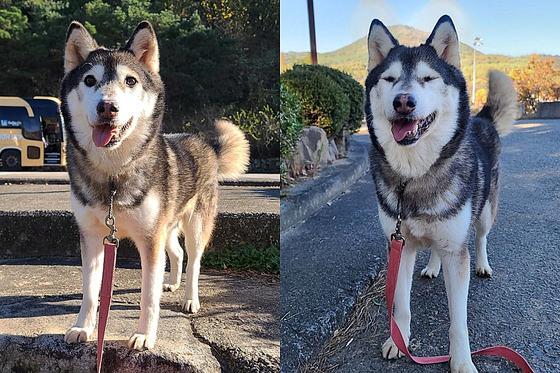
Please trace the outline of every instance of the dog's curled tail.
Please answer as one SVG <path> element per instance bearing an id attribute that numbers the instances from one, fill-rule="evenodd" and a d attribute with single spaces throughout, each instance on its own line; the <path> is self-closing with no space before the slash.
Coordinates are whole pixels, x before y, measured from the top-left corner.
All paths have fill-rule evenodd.
<path id="1" fill-rule="evenodd" d="M 245 134 L 234 124 L 225 120 L 219 120 L 215 122 L 215 127 L 218 137 L 214 144 L 214 149 L 218 157 L 218 177 L 220 180 L 235 179 L 237 176 L 246 172 L 249 164 L 250 156 L 250 152 L 249 143 L 245 137 Z"/>
<path id="2" fill-rule="evenodd" d="M 518 117 L 520 111 L 517 94 L 512 81 L 507 75 L 500 71 L 492 70 L 488 73 L 489 83 L 489 87 L 487 100 L 483 108 L 477 116 L 489 119 L 493 122 L 497 131 L 500 136 L 504 136 L 508 134 L 512 131 L 514 122 Z"/>

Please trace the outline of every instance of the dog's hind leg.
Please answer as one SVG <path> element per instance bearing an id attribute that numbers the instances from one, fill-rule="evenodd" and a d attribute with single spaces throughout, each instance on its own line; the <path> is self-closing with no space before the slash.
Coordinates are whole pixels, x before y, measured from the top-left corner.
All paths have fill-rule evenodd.
<path id="1" fill-rule="evenodd" d="M 428 265 L 421 271 L 421 275 L 422 277 L 431 278 L 436 278 L 439 274 L 441 267 L 441 261 L 438 254 L 436 250 L 432 249 L 430 255 L 430 257 Z"/>
<path id="2" fill-rule="evenodd" d="M 410 335 L 410 322 L 411 318 L 410 303 L 410 296 L 413 272 L 416 254 L 416 248 L 409 244 L 404 246 L 399 269 L 399 275 L 395 292 L 394 301 L 394 319 L 399 327 L 406 345 L 408 346 Z M 382 354 L 384 358 L 391 359 L 395 359 L 404 356 L 398 349 L 390 336 L 382 346 Z"/>
<path id="3" fill-rule="evenodd" d="M 490 202 L 487 202 L 484 207 L 480 216 L 476 224 L 475 245 L 475 270 L 477 275 L 481 277 L 490 277 L 492 274 L 492 270 L 489 264 L 487 254 L 487 235 L 493 223 L 491 208 Z"/>
<path id="4" fill-rule="evenodd" d="M 96 315 L 98 303 L 98 299 L 101 285 L 104 253 L 103 246 L 99 238 L 103 236 L 103 232 L 99 230 L 99 234 L 81 232 L 81 248 L 83 281 L 83 297 L 76 325 L 67 331 L 64 338 L 67 343 L 85 342 L 91 337 L 96 323 Z"/>
<path id="5" fill-rule="evenodd" d="M 183 311 L 195 313 L 200 309 L 200 304 L 198 294 L 198 281 L 200 270 L 200 264 L 203 252 L 212 234 L 217 207 L 213 196 L 213 203 L 199 204 L 191 215 L 186 217 L 183 223 L 185 234 L 185 246 L 188 257 L 186 271 L 185 293 L 182 305 Z"/>
<path id="6" fill-rule="evenodd" d="M 163 290 L 173 292 L 179 288 L 181 280 L 183 259 L 184 252 L 179 243 L 178 238 L 178 229 L 173 229 L 167 238 L 166 251 L 169 257 L 170 263 L 170 271 L 169 280 L 164 281 L 163 286 Z"/>

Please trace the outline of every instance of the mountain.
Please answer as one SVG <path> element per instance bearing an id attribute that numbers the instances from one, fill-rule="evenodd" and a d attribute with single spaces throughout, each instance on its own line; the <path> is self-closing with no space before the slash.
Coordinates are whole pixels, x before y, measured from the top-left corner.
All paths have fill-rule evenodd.
<path id="1" fill-rule="evenodd" d="M 367 38 L 363 37 L 357 41 L 336 51 L 318 54 L 318 63 L 332 67 L 346 72 L 353 76 L 357 81 L 363 84 L 365 80 L 367 71 Z M 509 74 L 514 69 L 524 68 L 531 56 L 511 57 L 502 55 L 484 54 L 476 50 L 476 90 L 487 89 L 487 75 L 489 70 L 493 69 L 502 71 Z M 403 45 L 414 46 L 425 42 L 430 33 L 405 26 L 399 25 L 388 27 L 395 38 Z M 472 93 L 473 48 L 466 44 L 460 42 L 460 53 L 462 70 L 466 80 L 469 93 Z M 310 63 L 310 54 L 305 52 L 288 52 L 282 54 L 282 60 L 281 67 L 282 71 L 289 68 L 298 63 Z M 539 59 L 548 60 L 553 59 L 556 68 L 560 68 L 560 56 L 539 55 Z"/>

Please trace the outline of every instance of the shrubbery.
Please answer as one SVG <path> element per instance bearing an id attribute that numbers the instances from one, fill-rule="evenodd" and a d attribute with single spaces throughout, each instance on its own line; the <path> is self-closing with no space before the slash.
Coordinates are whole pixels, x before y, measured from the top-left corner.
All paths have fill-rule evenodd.
<path id="1" fill-rule="evenodd" d="M 287 160 L 291 157 L 303 130 L 304 119 L 303 114 L 303 106 L 300 98 L 297 94 L 292 92 L 283 84 L 280 85 L 280 97 L 281 101 L 280 114 L 280 139 L 281 159 L 280 170 L 282 182 L 284 181 L 287 173 Z"/>
<path id="2" fill-rule="evenodd" d="M 361 126 L 364 118 L 364 113 L 363 109 L 364 105 L 364 87 L 350 75 L 342 71 L 321 65 L 314 66 L 328 76 L 341 86 L 350 101 L 350 110 L 347 124 L 348 124 L 347 128 L 353 133 L 357 132 Z"/>
<path id="3" fill-rule="evenodd" d="M 264 159 L 269 158 L 278 158 L 280 142 L 280 127 L 279 114 L 269 106 L 267 105 L 261 110 L 241 110 L 237 112 L 228 119 L 239 125 L 240 129 L 244 131 L 248 136 L 251 148 L 251 154 L 252 158 Z"/>
<path id="4" fill-rule="evenodd" d="M 329 77 L 316 68 L 307 68 L 311 65 L 296 65 L 293 69 L 287 71 L 282 74 L 282 79 L 285 85 L 290 89 L 300 95 L 302 100 L 306 124 L 311 125 L 315 125 L 324 129 L 328 137 L 332 138 L 336 137 L 343 127 L 349 115 L 350 107 L 349 100 L 340 86 Z"/>
<path id="5" fill-rule="evenodd" d="M 349 75 L 338 70 L 319 65 L 295 65 L 293 69 L 287 71 L 282 74 L 282 81 L 289 89 L 297 93 L 302 99 L 305 118 L 308 125 L 315 125 L 324 129 L 330 139 L 337 137 L 345 127 L 352 131 L 356 131 L 361 125 L 363 118 L 363 87 Z"/>

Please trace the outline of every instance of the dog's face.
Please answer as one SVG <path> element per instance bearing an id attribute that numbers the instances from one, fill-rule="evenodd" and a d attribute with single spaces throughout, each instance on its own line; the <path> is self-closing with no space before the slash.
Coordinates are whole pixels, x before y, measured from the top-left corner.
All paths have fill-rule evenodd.
<path id="1" fill-rule="evenodd" d="M 141 144 L 158 128 L 151 128 L 147 123 L 153 123 L 150 119 L 154 114 L 157 102 L 163 98 L 163 86 L 159 77 L 159 61 L 157 41 L 152 26 L 146 21 L 138 26 L 125 46 L 118 50 L 109 50 L 98 46 L 87 30 L 79 23 L 75 22 L 70 25 L 66 39 L 64 68 L 65 74 L 62 87 L 63 111 L 70 123 L 68 127 L 71 136 L 76 140 L 80 147 L 91 153 L 111 152 L 119 148 Z"/>
<path id="2" fill-rule="evenodd" d="M 367 104 L 366 111 L 374 120 L 367 125 L 373 126 L 376 136 L 383 147 L 398 145 L 406 147 L 413 147 L 425 141 L 435 141 L 445 143 L 450 140 L 456 129 L 460 91 L 464 80 L 460 72 L 459 43 L 453 24 L 448 17 L 442 17 L 425 43 L 417 47 L 409 47 L 401 46 L 384 25 L 376 19 L 372 22 L 368 39 L 369 59 L 369 74 L 366 83 Z"/>

